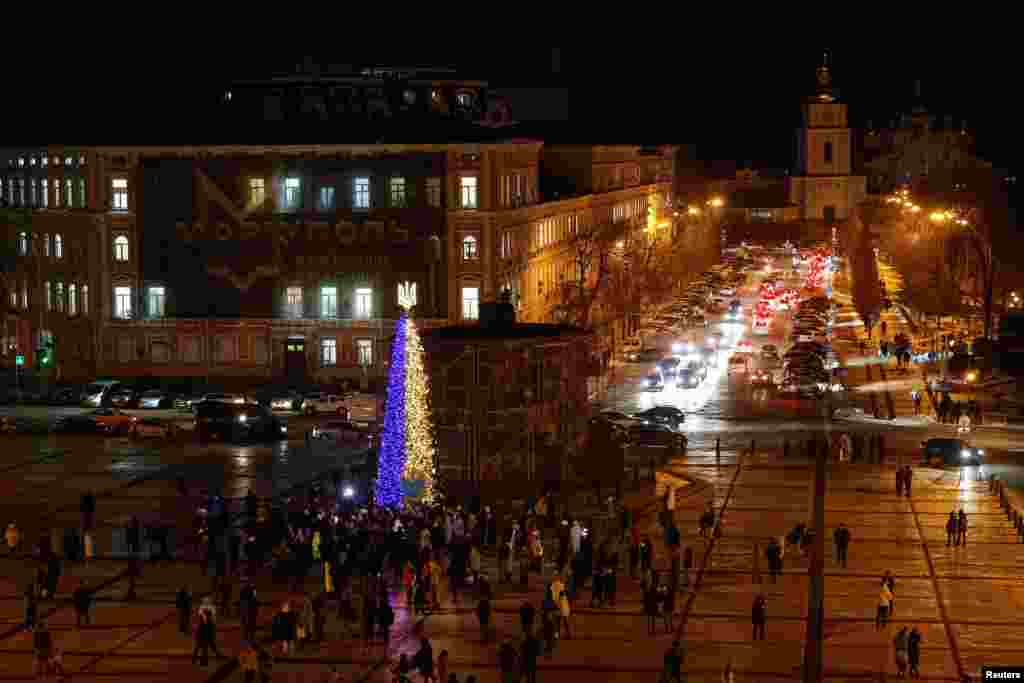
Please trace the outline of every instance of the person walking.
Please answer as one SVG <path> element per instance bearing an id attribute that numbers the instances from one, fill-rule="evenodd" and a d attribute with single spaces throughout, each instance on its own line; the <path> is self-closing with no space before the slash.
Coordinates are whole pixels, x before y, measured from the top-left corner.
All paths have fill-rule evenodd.
<path id="1" fill-rule="evenodd" d="M 772 583 L 776 583 L 778 575 L 781 573 L 782 568 L 781 549 L 775 538 L 771 538 L 766 547 L 765 553 L 769 569 L 769 573 Z"/>
<path id="2" fill-rule="evenodd" d="M 566 634 L 565 639 L 571 639 L 572 635 L 570 626 L 571 606 L 567 591 L 563 589 L 560 594 L 558 599 L 559 611 L 559 635 L 560 637 L 563 627 Z"/>
<path id="3" fill-rule="evenodd" d="M 194 637 L 194 648 L 192 656 L 192 661 L 193 665 L 198 664 L 204 667 L 209 665 L 209 652 L 211 648 L 215 649 L 212 617 L 207 610 L 200 609 Z"/>
<path id="4" fill-rule="evenodd" d="M 968 523 L 967 513 L 961 508 L 958 515 L 958 525 L 957 523 L 958 535 L 956 545 L 961 545 L 966 546 L 967 539 Z"/>
<path id="5" fill-rule="evenodd" d="M 663 663 L 663 670 L 661 679 L 663 683 L 683 683 L 682 678 L 682 666 L 684 655 L 680 641 L 677 640 L 672 642 L 671 646 L 664 656 Z"/>
<path id="6" fill-rule="evenodd" d="M 33 672 L 36 677 L 46 676 L 49 672 L 49 662 L 51 657 L 53 645 L 52 636 L 45 619 L 40 619 L 33 630 L 32 637 L 33 652 L 34 656 Z"/>
<path id="7" fill-rule="evenodd" d="M 690 572 L 694 562 L 694 555 L 692 546 L 687 545 L 683 553 L 683 558 L 682 585 L 688 588 L 689 584 Z"/>
<path id="8" fill-rule="evenodd" d="M 920 660 L 921 652 L 920 650 L 922 638 L 921 632 L 915 624 L 909 633 L 907 644 L 907 649 L 909 665 L 909 676 L 912 678 L 920 678 Z"/>
<path id="9" fill-rule="evenodd" d="M 442 650 L 437 659 L 436 665 L 437 679 L 440 683 L 447 683 L 449 675 L 449 655 L 448 650 Z"/>
<path id="10" fill-rule="evenodd" d="M 412 664 L 422 676 L 424 683 L 428 680 L 437 683 L 437 678 L 435 674 L 434 661 L 431 644 L 427 638 L 422 637 L 420 648 L 416 653 L 413 658 Z"/>
<path id="11" fill-rule="evenodd" d="M 840 523 L 839 527 L 834 531 L 834 541 L 836 549 L 837 561 L 843 569 L 847 567 L 847 553 L 850 540 L 850 532 L 844 523 Z"/>
<path id="12" fill-rule="evenodd" d="M 902 467 L 898 467 L 896 471 L 895 477 L 896 485 L 896 492 L 898 497 L 903 497 L 904 481 L 904 471 Z"/>
<path id="13" fill-rule="evenodd" d="M 751 615 L 753 631 L 753 640 L 766 640 L 766 620 L 767 602 L 765 594 L 760 594 L 754 598 Z"/>
<path id="14" fill-rule="evenodd" d="M 189 636 L 191 633 L 191 615 L 193 598 L 191 593 L 186 586 L 182 586 L 178 590 L 175 603 L 178 614 L 178 621 L 179 631 L 182 635 Z"/>
<path id="15" fill-rule="evenodd" d="M 528 636 L 532 633 L 536 612 L 535 608 L 529 601 L 523 603 L 520 609 L 520 619 L 524 637 Z"/>
<path id="16" fill-rule="evenodd" d="M 894 639 L 895 658 L 897 669 L 897 678 L 902 679 L 906 677 L 907 668 L 909 659 L 908 652 L 908 629 L 904 625 L 897 634 Z"/>
<path id="17" fill-rule="evenodd" d="M 519 654 L 514 646 L 510 641 L 506 640 L 500 646 L 498 652 L 498 664 L 501 677 L 501 683 L 519 683 L 520 677 Z"/>
<path id="18" fill-rule="evenodd" d="M 955 511 L 951 511 L 946 524 L 947 540 L 947 548 L 955 543 L 959 545 L 959 540 L 958 519 Z"/>
<path id="19" fill-rule="evenodd" d="M 648 634 L 653 637 L 656 632 L 656 623 L 659 607 L 659 597 L 656 589 L 653 585 L 649 585 L 643 588 L 643 602 L 644 614 L 646 615 L 648 624 Z"/>
<path id="20" fill-rule="evenodd" d="M 883 585 L 887 587 L 892 596 L 889 602 L 889 608 L 887 614 L 888 619 L 892 620 L 894 613 L 895 580 L 891 572 L 887 570 L 881 580 Z"/>
<path id="21" fill-rule="evenodd" d="M 482 642 L 488 642 L 490 637 L 491 602 L 489 596 L 483 595 L 478 602 L 476 611 L 481 633 Z"/>
<path id="22" fill-rule="evenodd" d="M 904 489 L 906 497 L 909 498 L 911 497 L 912 484 L 913 478 L 913 471 L 911 465 L 906 465 L 904 468 Z"/>
<path id="23" fill-rule="evenodd" d="M 880 589 L 875 622 L 876 630 L 880 630 L 887 625 L 889 611 L 893 599 L 893 595 L 884 581 Z"/>
<path id="24" fill-rule="evenodd" d="M 250 582 L 244 585 L 239 594 L 239 615 L 241 623 L 243 638 L 250 641 L 255 640 L 255 627 L 258 611 L 258 604 L 255 586 Z"/>

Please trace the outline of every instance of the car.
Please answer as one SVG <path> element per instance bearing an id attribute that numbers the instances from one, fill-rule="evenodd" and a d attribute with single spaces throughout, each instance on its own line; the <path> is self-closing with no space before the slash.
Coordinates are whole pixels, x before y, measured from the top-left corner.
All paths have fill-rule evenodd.
<path id="1" fill-rule="evenodd" d="M 202 396 L 198 401 L 192 400 L 191 407 L 194 413 L 202 403 L 214 403 L 240 405 L 246 402 L 245 397 L 236 394 L 218 393 L 209 393 Z"/>
<path id="2" fill-rule="evenodd" d="M 158 389 L 144 391 L 138 398 L 138 407 L 148 409 L 160 409 L 171 408 L 175 403 L 175 395 Z"/>
<path id="3" fill-rule="evenodd" d="M 255 403 L 244 403 L 238 404 L 213 401 L 199 403 L 196 408 L 195 430 L 201 442 L 220 437 L 226 441 L 239 441 L 255 439 L 274 440 L 287 438 L 287 424 L 265 407 Z"/>
<path id="4" fill-rule="evenodd" d="M 685 415 L 682 410 L 671 406 L 657 406 L 639 413 L 634 416 L 644 421 L 657 423 L 676 428 L 681 427 L 685 420 Z"/>
<path id="5" fill-rule="evenodd" d="M 140 439 L 147 438 L 174 439 L 177 435 L 177 429 L 173 423 L 174 422 L 164 421 L 154 418 L 144 418 L 134 423 L 131 432 L 131 437 Z"/>
<path id="6" fill-rule="evenodd" d="M 61 433 L 74 434 L 92 434 L 106 432 L 91 415 L 87 414 L 61 416 L 55 422 L 53 426 L 54 431 Z M 15 431 L 24 431 L 15 423 Z"/>
<path id="7" fill-rule="evenodd" d="M 640 351 L 636 356 L 636 360 L 640 362 L 657 362 L 662 356 L 662 352 L 656 348 L 647 347 Z"/>
<path id="8" fill-rule="evenodd" d="M 983 449 L 973 447 L 964 440 L 948 438 L 934 438 L 922 442 L 922 456 L 926 463 L 933 465 L 971 466 L 983 464 L 985 452 Z"/>
<path id="9" fill-rule="evenodd" d="M 71 387 L 62 387 L 54 390 L 48 397 L 47 403 L 52 406 L 71 406 L 78 405 L 81 400 L 81 392 Z"/>
<path id="10" fill-rule="evenodd" d="M 347 396 L 338 394 L 320 393 L 312 393 L 304 396 L 301 409 L 304 414 L 310 416 L 321 414 L 336 414 L 347 419 L 349 414 L 349 409 L 346 403 Z"/>
<path id="11" fill-rule="evenodd" d="M 118 408 L 100 408 L 85 414 L 91 417 L 97 426 L 98 430 L 110 434 L 129 434 L 138 418 L 124 413 Z"/>
<path id="12" fill-rule="evenodd" d="M 313 426 L 311 438 L 333 441 L 337 443 L 350 443 L 357 444 L 364 443 L 371 445 L 375 437 L 375 425 L 368 423 L 360 423 L 347 420 L 332 420 L 321 426 Z"/>
<path id="13" fill-rule="evenodd" d="M 756 370 L 750 374 L 750 381 L 753 386 L 774 386 L 774 378 L 771 372 L 764 370 Z"/>
<path id="14" fill-rule="evenodd" d="M 300 411 L 303 403 L 303 396 L 297 392 L 279 392 L 270 397 L 269 404 L 272 411 Z"/>
<path id="15" fill-rule="evenodd" d="M 598 416 L 593 419 L 598 420 L 602 420 L 613 423 L 634 424 L 642 422 L 643 421 L 621 412 L 615 411 L 602 411 Z"/>
<path id="16" fill-rule="evenodd" d="M 86 386 L 82 393 L 81 400 L 84 405 L 98 407 L 102 405 L 109 405 L 111 395 L 123 387 L 119 381 L 111 380 L 98 380 Z"/>
<path id="17" fill-rule="evenodd" d="M 138 406 L 138 395 L 134 389 L 123 387 L 111 392 L 110 401 L 111 405 L 120 408 L 132 408 Z"/>
<path id="18" fill-rule="evenodd" d="M 664 379 L 669 379 L 674 378 L 681 363 L 681 359 L 671 356 L 659 361 L 657 365 L 659 371 Z"/>
<path id="19" fill-rule="evenodd" d="M 678 372 L 676 378 L 676 387 L 683 389 L 689 389 L 698 387 L 701 383 L 703 378 L 697 373 L 687 368 L 681 368 Z"/>
<path id="20" fill-rule="evenodd" d="M 659 392 L 664 390 L 664 382 L 660 373 L 656 372 L 647 375 L 642 381 L 642 386 L 644 391 L 653 392 Z"/>
<path id="21" fill-rule="evenodd" d="M 656 446 L 665 446 L 680 449 L 687 448 L 687 437 L 670 429 L 653 424 L 635 426 L 629 429 L 628 436 L 630 442 L 637 445 Z"/>
<path id="22" fill-rule="evenodd" d="M 698 377 L 700 382 L 702 382 L 707 378 L 708 370 L 708 364 L 702 360 L 691 360 L 687 366 L 687 370 Z"/>
<path id="23" fill-rule="evenodd" d="M 748 370 L 748 364 L 747 359 L 742 356 L 734 355 L 729 360 L 727 371 L 729 375 L 738 374 L 746 374 Z"/>

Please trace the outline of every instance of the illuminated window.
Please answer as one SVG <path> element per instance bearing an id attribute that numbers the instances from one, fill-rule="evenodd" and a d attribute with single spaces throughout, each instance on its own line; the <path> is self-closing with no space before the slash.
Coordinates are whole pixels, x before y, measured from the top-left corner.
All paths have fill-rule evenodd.
<path id="1" fill-rule="evenodd" d="M 468 93 L 459 93 L 456 98 L 457 103 L 460 107 L 464 107 L 469 108 L 472 104 L 472 96 Z"/>
<path id="2" fill-rule="evenodd" d="M 22 308 L 27 310 L 29 305 L 28 284 L 26 279 L 22 284 L 21 297 L 21 304 Z"/>
<path id="3" fill-rule="evenodd" d="M 320 188 L 319 199 L 319 206 L 320 210 L 327 211 L 335 209 L 335 187 L 331 186 L 324 186 Z"/>
<path id="4" fill-rule="evenodd" d="M 54 257 L 58 259 L 62 259 L 64 255 L 63 246 L 63 242 L 61 234 L 57 233 L 54 238 Z"/>
<path id="5" fill-rule="evenodd" d="M 78 204 L 80 208 L 86 208 L 86 183 L 85 179 L 80 178 L 78 182 L 78 189 L 79 195 Z"/>
<path id="6" fill-rule="evenodd" d="M 71 157 L 66 157 L 65 160 L 65 165 L 68 166 L 72 166 L 73 164 L 73 158 Z"/>
<path id="7" fill-rule="evenodd" d="M 64 292 L 63 283 L 57 282 L 55 287 L 56 299 L 56 309 L 58 313 L 64 313 Z"/>
<path id="8" fill-rule="evenodd" d="M 356 289 L 355 296 L 355 317 L 362 319 L 369 319 L 372 315 L 372 290 L 367 288 Z"/>
<path id="9" fill-rule="evenodd" d="M 53 204 L 55 208 L 59 207 L 61 204 L 61 185 L 59 179 L 55 179 L 53 185 L 54 200 Z"/>
<path id="10" fill-rule="evenodd" d="M 50 281 L 45 281 L 44 285 L 45 307 L 47 311 L 51 311 L 53 307 L 52 290 Z"/>
<path id="11" fill-rule="evenodd" d="M 301 183 L 299 178 L 291 177 L 285 179 L 284 192 L 284 202 L 285 208 L 290 209 L 300 208 L 301 200 Z"/>
<path id="12" fill-rule="evenodd" d="M 40 164 L 43 168 L 48 166 L 49 157 L 47 156 L 42 156 L 40 159 Z"/>
<path id="13" fill-rule="evenodd" d="M 151 318 L 162 318 L 165 314 L 165 288 L 161 286 L 149 287 L 148 306 L 148 313 Z"/>
<path id="14" fill-rule="evenodd" d="M 43 233 L 43 252 L 45 257 L 50 257 L 50 237 L 48 233 Z"/>
<path id="15" fill-rule="evenodd" d="M 81 288 L 80 301 L 82 314 L 87 315 L 89 312 L 89 288 L 87 284 L 83 284 Z"/>
<path id="16" fill-rule="evenodd" d="M 390 179 L 390 193 L 391 207 L 400 208 L 406 206 L 406 183 L 404 178 L 399 177 Z"/>
<path id="17" fill-rule="evenodd" d="M 73 199 L 73 180 L 69 178 L 65 180 L 65 199 L 66 207 L 73 208 L 74 203 Z"/>
<path id="18" fill-rule="evenodd" d="M 460 178 L 461 196 L 461 208 L 466 209 L 474 209 L 478 208 L 478 179 L 474 176 L 464 176 Z"/>
<path id="19" fill-rule="evenodd" d="M 478 246 L 476 238 L 472 236 L 466 236 L 463 240 L 462 244 L 463 246 L 463 260 L 476 260 L 478 257 Z"/>
<path id="20" fill-rule="evenodd" d="M 357 356 L 359 365 L 363 367 L 368 367 L 373 365 L 373 339 L 360 339 L 356 341 Z"/>
<path id="21" fill-rule="evenodd" d="M 19 255 L 24 256 L 28 255 L 28 236 L 26 232 L 20 232 L 18 235 L 18 251 Z"/>
<path id="22" fill-rule="evenodd" d="M 354 179 L 353 192 L 353 206 L 357 209 L 366 209 L 370 208 L 370 181 L 369 177 L 357 177 Z"/>
<path id="23" fill-rule="evenodd" d="M 10 291 L 10 302 L 11 308 L 16 308 L 18 305 L 18 293 L 16 289 L 12 288 Z"/>
<path id="24" fill-rule="evenodd" d="M 121 319 L 130 319 L 132 316 L 132 289 L 128 286 L 118 286 L 114 288 L 115 306 L 115 317 Z"/>
<path id="25" fill-rule="evenodd" d="M 426 182 L 427 204 L 432 207 L 439 208 L 442 206 L 441 191 L 441 178 L 437 177 L 429 177 Z"/>
<path id="26" fill-rule="evenodd" d="M 338 303 L 337 288 L 332 286 L 321 287 L 321 317 L 328 318 L 333 318 L 338 316 Z"/>
<path id="27" fill-rule="evenodd" d="M 68 314 L 72 316 L 76 315 L 78 312 L 77 289 L 76 284 L 72 283 L 68 285 L 68 297 L 67 304 Z"/>
<path id="28" fill-rule="evenodd" d="M 303 291 L 301 287 L 297 286 L 293 286 L 286 289 L 285 300 L 285 312 L 287 316 L 294 318 L 301 318 L 303 313 Z"/>
<path id="29" fill-rule="evenodd" d="M 123 235 L 116 237 L 114 242 L 115 260 L 119 262 L 127 262 L 129 259 L 129 242 L 127 237 Z"/>
<path id="30" fill-rule="evenodd" d="M 40 206 L 43 208 L 47 208 L 49 204 L 49 186 L 48 179 L 45 178 L 40 181 L 41 182 L 40 191 Z"/>
<path id="31" fill-rule="evenodd" d="M 20 167 L 24 167 L 25 163 L 25 159 L 22 157 L 21 156 L 18 160 L 18 166 Z"/>
<path id="32" fill-rule="evenodd" d="M 31 157 L 30 160 L 30 166 L 35 166 L 37 162 L 37 161 L 36 157 Z"/>
<path id="33" fill-rule="evenodd" d="M 112 210 L 117 211 L 128 211 L 128 186 L 127 179 L 123 178 L 115 178 L 111 180 L 112 186 Z"/>
<path id="34" fill-rule="evenodd" d="M 85 167 L 86 163 L 86 157 L 84 156 L 80 156 L 79 159 L 79 166 Z"/>
<path id="35" fill-rule="evenodd" d="M 29 179 L 29 206 L 37 206 L 37 181 L 34 179 Z"/>
<path id="36" fill-rule="evenodd" d="M 462 287 L 462 316 L 463 320 L 479 320 L 479 287 Z"/>
<path id="37" fill-rule="evenodd" d="M 266 198 L 264 178 L 250 178 L 248 182 L 249 186 L 249 205 L 253 207 L 263 206 Z"/>
<path id="38" fill-rule="evenodd" d="M 324 367 L 332 367 L 337 365 L 337 340 L 333 338 L 321 339 L 321 365 Z"/>

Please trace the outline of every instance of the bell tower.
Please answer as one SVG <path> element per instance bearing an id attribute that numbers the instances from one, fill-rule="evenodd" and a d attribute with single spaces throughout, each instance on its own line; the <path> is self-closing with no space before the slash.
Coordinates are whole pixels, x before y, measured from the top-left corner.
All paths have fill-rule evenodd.
<path id="1" fill-rule="evenodd" d="M 848 122 L 847 105 L 840 101 L 838 92 L 834 87 L 829 54 L 826 52 L 816 72 L 816 91 L 802 102 L 802 126 L 797 132 L 797 168 L 790 186 L 790 200 L 801 207 L 801 215 L 806 220 L 822 220 L 828 223 L 846 219 L 866 192 L 865 178 L 852 175 L 853 137 Z"/>

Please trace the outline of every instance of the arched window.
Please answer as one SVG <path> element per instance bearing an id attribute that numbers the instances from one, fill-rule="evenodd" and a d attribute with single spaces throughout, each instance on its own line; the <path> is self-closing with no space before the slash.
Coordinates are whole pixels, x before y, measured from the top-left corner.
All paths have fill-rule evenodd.
<path id="1" fill-rule="evenodd" d="M 57 233 L 54 238 L 53 252 L 55 258 L 59 259 L 63 258 L 63 243 L 61 234 Z"/>
<path id="2" fill-rule="evenodd" d="M 477 239 L 473 236 L 465 236 L 462 243 L 463 247 L 463 260 L 476 260 L 478 257 Z"/>
<path id="3" fill-rule="evenodd" d="M 121 235 L 116 237 L 114 242 L 115 260 L 121 262 L 127 262 L 129 259 L 129 242 L 127 236 Z"/>

